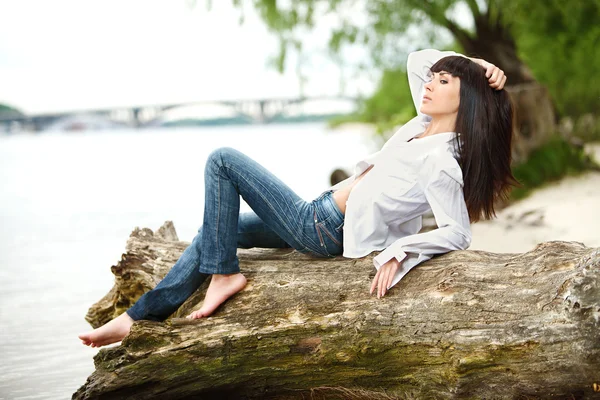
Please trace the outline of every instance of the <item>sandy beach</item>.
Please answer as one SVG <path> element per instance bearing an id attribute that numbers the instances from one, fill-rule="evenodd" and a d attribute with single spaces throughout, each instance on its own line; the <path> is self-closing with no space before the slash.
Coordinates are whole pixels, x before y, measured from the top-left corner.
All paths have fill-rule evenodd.
<path id="1" fill-rule="evenodd" d="M 600 172 L 593 171 L 574 177 L 567 177 L 536 190 L 528 197 L 511 205 L 497 213 L 498 218 L 492 221 L 479 222 L 472 225 L 473 239 L 470 249 L 503 253 L 524 252 L 531 250 L 540 242 L 559 240 L 583 242 L 587 247 L 600 247 Z M 600 160 L 600 142 L 587 145 L 586 151 L 593 153 L 596 160 Z"/>

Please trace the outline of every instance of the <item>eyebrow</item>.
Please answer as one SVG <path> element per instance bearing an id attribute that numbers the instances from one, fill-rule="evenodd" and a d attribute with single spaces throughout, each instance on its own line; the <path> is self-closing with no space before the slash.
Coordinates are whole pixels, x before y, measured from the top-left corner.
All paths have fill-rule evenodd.
<path id="1" fill-rule="evenodd" d="M 451 73 L 450 72 L 442 71 L 441 71 L 437 74 L 439 74 L 439 76 L 445 75 L 451 78 L 453 77 Z M 438 73 L 436 72 L 434 72 L 430 70 L 429 69 L 428 76 L 429 77 L 433 79 L 434 78 L 434 74 Z"/>

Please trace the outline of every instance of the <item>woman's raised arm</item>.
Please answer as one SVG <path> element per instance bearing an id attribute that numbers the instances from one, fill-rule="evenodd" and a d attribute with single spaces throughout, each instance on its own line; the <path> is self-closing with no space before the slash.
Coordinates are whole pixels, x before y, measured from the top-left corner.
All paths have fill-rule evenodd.
<path id="1" fill-rule="evenodd" d="M 413 102 L 418 114 L 421 114 L 420 109 L 424 84 L 429 81 L 429 72 L 431 67 L 442 58 L 449 56 L 462 56 L 476 63 L 486 70 L 486 77 L 490 86 L 497 90 L 501 90 L 505 85 L 507 78 L 502 70 L 493 64 L 479 58 L 468 57 L 462 54 L 451 51 L 441 51 L 433 49 L 427 49 L 416 51 L 409 54 L 407 62 L 407 73 Z"/>
<path id="2" fill-rule="evenodd" d="M 427 49 L 413 52 L 408 55 L 407 66 L 407 72 L 410 89 L 414 104 L 418 114 L 421 114 L 420 107 L 423 94 L 423 90 L 424 84 L 430 80 L 429 75 L 430 68 L 438 61 L 444 57 L 456 55 L 465 57 L 464 55 L 451 51 L 441 51 L 433 49 Z"/>

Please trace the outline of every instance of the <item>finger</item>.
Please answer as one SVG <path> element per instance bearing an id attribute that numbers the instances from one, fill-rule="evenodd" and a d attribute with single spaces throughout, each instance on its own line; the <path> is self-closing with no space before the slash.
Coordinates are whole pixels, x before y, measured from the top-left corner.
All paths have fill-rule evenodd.
<path id="1" fill-rule="evenodd" d="M 381 294 L 381 298 L 382 297 L 385 295 L 386 289 L 387 288 L 386 283 L 387 283 L 390 270 L 390 266 L 388 265 L 386 265 L 386 267 L 379 285 L 379 290 Z"/>
<path id="2" fill-rule="evenodd" d="M 390 287 L 398 269 L 398 265 L 396 264 L 395 263 L 391 269 L 390 273 L 386 282 L 386 292 L 388 287 Z"/>
<path id="3" fill-rule="evenodd" d="M 486 69 L 486 75 L 485 73 L 486 78 L 490 78 L 496 67 L 492 64 L 488 64 L 487 68 Z"/>
<path id="4" fill-rule="evenodd" d="M 496 88 L 500 88 L 501 85 L 503 81 L 504 75 L 504 73 L 501 69 L 500 72 L 496 80 L 495 85 L 496 83 Z"/>
<path id="5" fill-rule="evenodd" d="M 507 79 L 506 75 L 504 75 L 500 84 L 497 89 L 498 90 L 502 90 L 505 85 Z"/>
<path id="6" fill-rule="evenodd" d="M 495 88 L 499 88 L 497 87 L 501 84 L 504 73 L 502 70 L 498 69 L 497 74 L 495 74 L 495 78 L 492 84 L 489 85 Z M 491 83 L 491 78 L 490 81 Z"/>
<path id="7" fill-rule="evenodd" d="M 372 284 L 370 290 L 370 295 L 372 295 L 376 287 L 378 280 L 381 269 L 381 267 L 377 272 L 372 282 Z"/>
<path id="8" fill-rule="evenodd" d="M 385 265 L 385 266 L 381 268 L 385 268 L 381 275 L 378 284 L 378 289 L 379 297 L 383 297 L 385 293 L 385 283 L 387 275 L 389 272 L 389 265 Z"/>
<path id="9" fill-rule="evenodd" d="M 378 299 L 381 298 L 381 286 L 383 278 L 383 272 L 378 279 L 376 291 L 376 294 Z"/>
<path id="10" fill-rule="evenodd" d="M 495 88 L 493 89 L 498 89 L 502 81 L 503 74 L 501 75 L 499 75 L 495 81 L 491 83 L 490 82 L 490 87 Z"/>
<path id="11" fill-rule="evenodd" d="M 500 69 L 496 67 L 492 73 L 492 74 L 489 79 L 489 82 L 492 83 L 492 84 L 497 82 L 498 80 L 499 75 L 501 71 Z"/>
<path id="12" fill-rule="evenodd" d="M 370 294 L 372 295 L 376 287 L 378 279 L 380 272 L 380 270 L 377 270 L 377 272 L 374 278 L 373 279 L 372 284 L 370 290 Z"/>

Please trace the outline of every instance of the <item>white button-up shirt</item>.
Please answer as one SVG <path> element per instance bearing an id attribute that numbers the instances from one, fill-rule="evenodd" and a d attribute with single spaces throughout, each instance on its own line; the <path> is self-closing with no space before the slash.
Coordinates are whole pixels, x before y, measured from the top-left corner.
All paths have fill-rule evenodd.
<path id="1" fill-rule="evenodd" d="M 431 118 L 419 112 L 425 83 L 429 80 L 429 68 L 442 57 L 459 54 L 452 52 L 442 52 L 435 50 L 423 50 L 409 54 L 407 70 L 412 97 L 419 115 L 400 128 L 384 145 L 381 150 L 356 163 L 353 176 L 331 187 L 330 190 L 338 190 L 350 184 L 373 164 L 372 169 L 354 186 L 347 201 L 344 226 L 343 257 L 360 258 L 374 251 L 383 250 L 374 259 L 374 266 L 378 269 L 394 257 L 402 264 L 389 287 L 396 285 L 411 268 L 439 253 L 469 248 L 471 240 L 470 222 L 463 194 L 462 171 L 456 159 L 457 155 L 453 143 L 456 132 L 440 133 L 409 141 L 416 136 L 424 132 Z M 422 215 L 429 211 L 433 212 L 438 228 L 424 233 L 418 233 L 422 226 Z"/>

